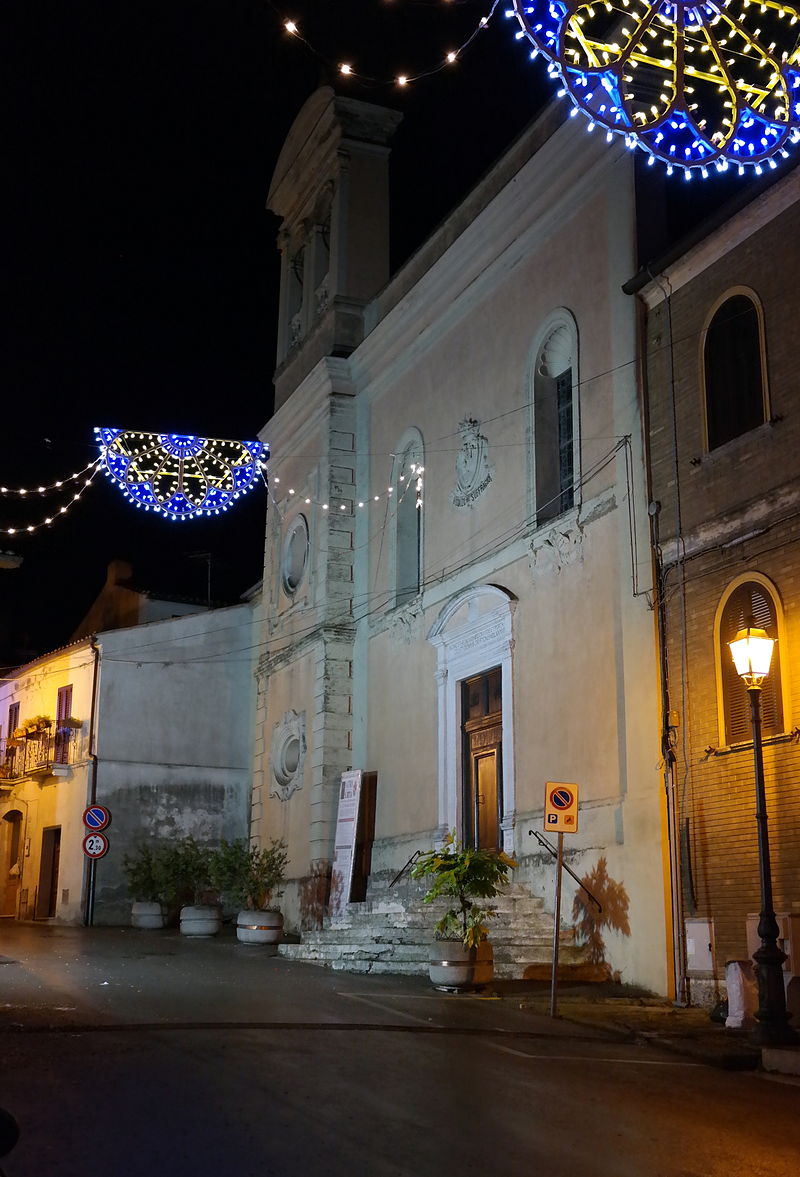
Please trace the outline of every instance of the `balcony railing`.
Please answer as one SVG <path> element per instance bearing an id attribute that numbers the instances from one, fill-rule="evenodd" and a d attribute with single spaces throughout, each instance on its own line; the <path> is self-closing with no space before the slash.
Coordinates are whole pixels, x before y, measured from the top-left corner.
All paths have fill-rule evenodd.
<path id="1" fill-rule="evenodd" d="M 77 760 L 78 731 L 66 728 L 39 732 L 21 741 L 7 738 L 0 740 L 0 784 L 30 776 L 50 775 L 55 767 L 72 765 Z"/>

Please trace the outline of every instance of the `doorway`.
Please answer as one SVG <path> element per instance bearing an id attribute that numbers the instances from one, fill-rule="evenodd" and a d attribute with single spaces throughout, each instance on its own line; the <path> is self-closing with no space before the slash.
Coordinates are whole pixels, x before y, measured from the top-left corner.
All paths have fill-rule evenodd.
<path id="1" fill-rule="evenodd" d="M 462 730 L 464 765 L 463 843 L 476 848 L 498 850 L 502 848 L 501 827 L 503 808 L 502 767 L 502 669 L 497 667 L 462 682 Z"/>
<path id="2" fill-rule="evenodd" d="M 61 835 L 61 827 L 51 827 L 43 829 L 42 838 L 42 849 L 39 882 L 35 914 L 36 919 L 52 918 L 56 914 Z"/>
<path id="3" fill-rule="evenodd" d="M 0 905 L 0 917 L 16 917 L 22 863 L 21 846 L 21 837 L 23 816 L 20 811 L 11 811 L 4 816 L 2 827 L 4 836 L 2 856 L 3 886 L 2 901 Z"/>

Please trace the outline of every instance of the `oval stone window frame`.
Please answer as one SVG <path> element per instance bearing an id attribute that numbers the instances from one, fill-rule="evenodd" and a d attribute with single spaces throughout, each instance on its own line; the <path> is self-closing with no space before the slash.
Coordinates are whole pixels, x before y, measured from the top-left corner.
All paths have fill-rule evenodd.
<path id="1" fill-rule="evenodd" d="M 304 579 L 308 564 L 309 546 L 309 535 L 307 518 L 302 514 L 298 514 L 287 528 L 282 547 L 281 562 L 281 581 L 284 592 L 289 596 L 294 596 Z"/>
<path id="2" fill-rule="evenodd" d="M 285 801 L 302 785 L 306 750 L 305 727 L 305 712 L 300 713 L 289 709 L 273 729 L 270 753 L 270 763 L 275 784 L 270 794 Z"/>

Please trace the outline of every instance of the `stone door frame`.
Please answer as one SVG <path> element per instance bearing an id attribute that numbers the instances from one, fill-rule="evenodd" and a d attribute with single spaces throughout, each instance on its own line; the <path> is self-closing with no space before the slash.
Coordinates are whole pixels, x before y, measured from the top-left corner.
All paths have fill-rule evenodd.
<path id="1" fill-rule="evenodd" d="M 503 589 L 490 585 L 474 586 L 458 594 L 443 607 L 428 634 L 428 639 L 437 651 L 438 749 L 438 834 L 442 838 L 449 829 L 462 830 L 463 784 L 462 727 L 460 682 L 499 665 L 502 673 L 502 735 L 503 759 L 501 832 L 502 848 L 510 855 L 513 851 L 515 804 L 512 653 L 513 649 L 513 616 L 516 600 Z M 451 626 L 454 616 L 466 607 L 467 620 Z"/>

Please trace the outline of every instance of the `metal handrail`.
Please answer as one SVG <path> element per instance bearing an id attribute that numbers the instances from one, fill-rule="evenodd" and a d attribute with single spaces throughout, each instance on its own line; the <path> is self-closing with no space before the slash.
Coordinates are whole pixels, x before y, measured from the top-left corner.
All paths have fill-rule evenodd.
<path id="1" fill-rule="evenodd" d="M 403 876 L 413 864 L 422 854 L 422 850 L 416 849 L 406 863 L 391 881 L 389 884 L 389 888 L 393 887 Z"/>
<path id="2" fill-rule="evenodd" d="M 602 905 L 570 867 L 562 859 L 562 866 L 577 883 L 597 907 L 599 913 L 602 913 Z M 544 838 L 535 830 L 529 830 L 528 833 L 534 835 L 542 846 L 549 851 L 552 857 L 558 858 L 557 850 Z"/>

